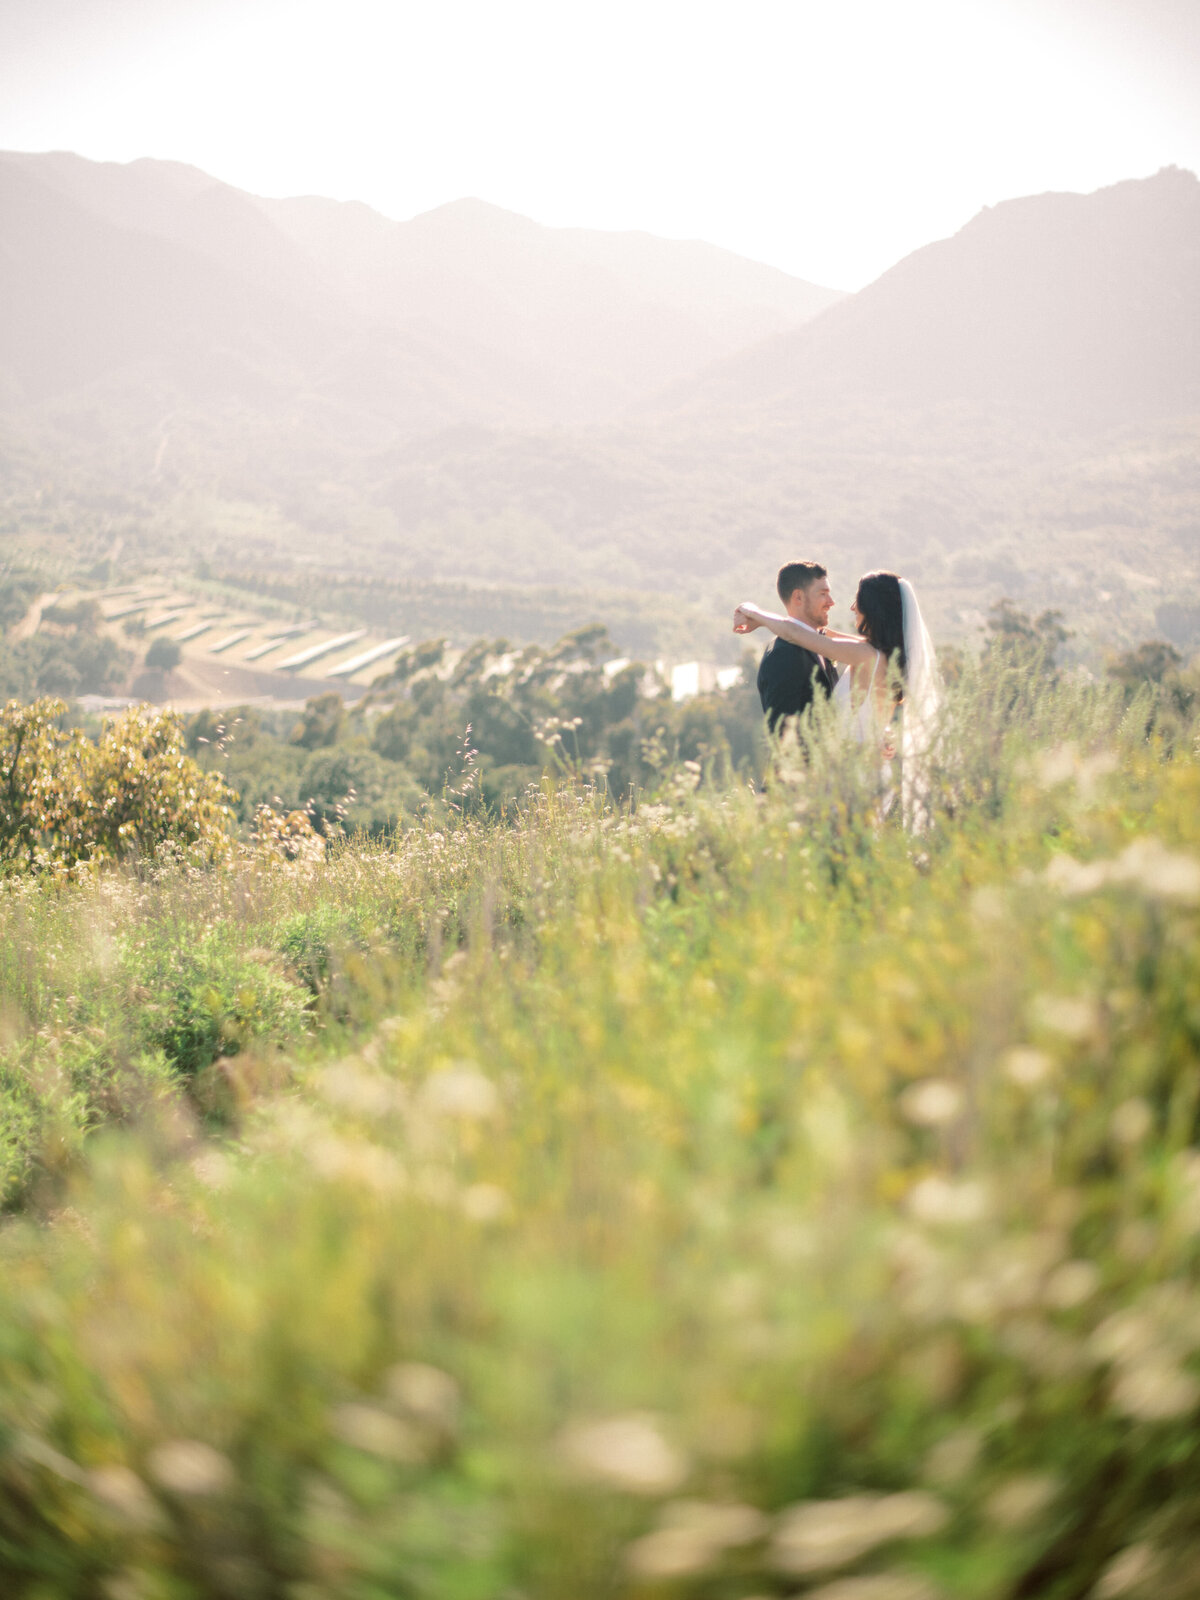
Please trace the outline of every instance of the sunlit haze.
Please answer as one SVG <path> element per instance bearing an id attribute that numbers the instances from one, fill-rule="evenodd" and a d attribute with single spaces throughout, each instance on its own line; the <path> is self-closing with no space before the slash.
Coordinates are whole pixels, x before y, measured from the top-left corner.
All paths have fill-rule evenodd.
<path id="1" fill-rule="evenodd" d="M 615 0 L 603 6 L 548 0 L 320 3 L 316 0 L 7 0 L 0 15 L 0 148 L 67 149 L 97 159 L 169 158 L 189 162 L 240 187 L 270 195 L 313 193 L 363 201 L 401 218 L 471 194 L 550 224 L 644 229 L 672 237 L 700 237 L 820 282 L 855 289 L 921 243 L 954 231 L 984 204 L 1049 189 L 1086 190 L 1172 164 L 1200 165 L 1200 7 L 1187 0 L 857 0 L 841 5 L 774 0 L 702 8 L 672 0 Z"/>

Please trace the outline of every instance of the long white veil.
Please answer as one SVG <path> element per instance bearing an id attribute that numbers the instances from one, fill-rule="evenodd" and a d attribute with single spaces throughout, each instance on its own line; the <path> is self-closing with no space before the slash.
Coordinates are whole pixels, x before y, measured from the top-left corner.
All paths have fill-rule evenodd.
<path id="1" fill-rule="evenodd" d="M 930 767 L 942 698 L 942 690 L 935 650 L 911 583 L 902 577 L 898 582 L 901 594 L 903 636 L 906 665 L 903 710 L 901 784 L 902 815 L 906 826 L 914 832 L 923 831 L 930 823 Z"/>

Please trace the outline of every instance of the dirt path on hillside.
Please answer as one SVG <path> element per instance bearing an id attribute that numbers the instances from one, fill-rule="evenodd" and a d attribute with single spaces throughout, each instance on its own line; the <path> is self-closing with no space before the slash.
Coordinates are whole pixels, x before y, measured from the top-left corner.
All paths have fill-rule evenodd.
<path id="1" fill-rule="evenodd" d="M 57 598 L 54 593 L 47 593 L 39 596 L 32 602 L 27 612 L 9 633 L 9 639 L 14 642 L 30 638 L 35 634 L 40 624 L 43 609 Z"/>

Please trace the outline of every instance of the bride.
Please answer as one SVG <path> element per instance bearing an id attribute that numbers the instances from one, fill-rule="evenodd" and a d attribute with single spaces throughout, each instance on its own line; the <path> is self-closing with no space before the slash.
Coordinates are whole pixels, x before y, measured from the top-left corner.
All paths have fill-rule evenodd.
<path id="1" fill-rule="evenodd" d="M 839 678 L 832 698 L 859 742 L 878 743 L 889 760 L 897 747 L 893 728 L 899 714 L 902 812 L 907 826 L 917 831 L 928 825 L 928 778 L 925 759 L 931 751 L 941 692 L 934 649 L 911 583 L 891 572 L 879 571 L 862 576 L 851 608 L 857 622 L 857 635 L 820 631 L 792 617 L 767 612 L 750 602 L 741 603 L 734 613 L 734 632 L 749 633 L 761 626 L 803 648 L 849 668 Z"/>

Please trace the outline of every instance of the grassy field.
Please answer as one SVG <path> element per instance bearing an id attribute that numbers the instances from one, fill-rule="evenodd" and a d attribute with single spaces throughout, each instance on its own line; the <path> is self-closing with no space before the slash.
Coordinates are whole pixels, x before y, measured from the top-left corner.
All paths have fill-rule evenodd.
<path id="1" fill-rule="evenodd" d="M 180 859 L 63 882 L 12 880 L 0 895 L 6 1222 L 0 1233 L 0 1590 L 24 1600 L 575 1600 L 658 1595 L 730 1600 L 803 1594 L 828 1600 L 1190 1599 L 1200 1564 L 1200 1148 L 1200 760 L 1195 729 L 1112 686 L 967 672 L 953 693 L 932 785 L 933 827 L 914 839 L 872 765 L 831 738 L 783 760 L 764 793 L 712 786 L 686 766 L 648 804 L 616 809 L 588 790 L 536 789 L 504 824 L 467 816 L 292 865 L 249 851 L 214 869 Z"/>

